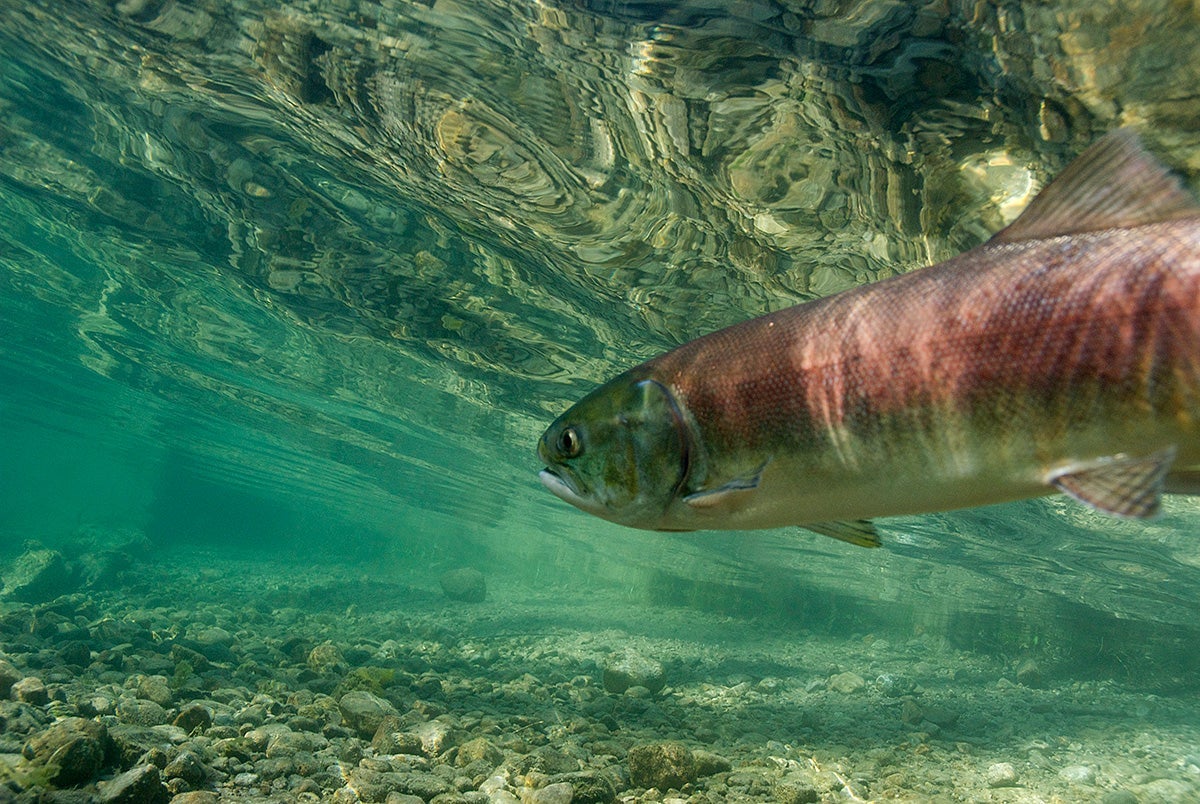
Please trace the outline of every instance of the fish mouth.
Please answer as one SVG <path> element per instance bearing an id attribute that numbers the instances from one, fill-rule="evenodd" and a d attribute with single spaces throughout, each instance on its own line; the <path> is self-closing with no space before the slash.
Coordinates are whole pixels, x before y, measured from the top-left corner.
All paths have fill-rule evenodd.
<path id="1" fill-rule="evenodd" d="M 559 472 L 552 468 L 548 467 L 539 472 L 539 480 L 554 495 L 576 507 L 587 512 L 602 515 L 603 506 L 599 505 L 594 501 L 580 494 L 576 486 L 576 482 L 568 474 Z"/>

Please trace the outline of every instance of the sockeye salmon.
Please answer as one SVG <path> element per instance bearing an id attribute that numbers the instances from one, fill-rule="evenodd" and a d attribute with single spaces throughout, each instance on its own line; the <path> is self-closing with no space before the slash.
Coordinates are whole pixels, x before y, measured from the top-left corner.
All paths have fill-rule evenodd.
<path id="1" fill-rule="evenodd" d="M 947 261 L 744 322 L 696 339 L 621 374 L 584 397 L 550 425 L 538 444 L 542 483 L 557 496 L 588 512 L 623 525 L 656 530 L 749 529 L 797 525 L 865 546 L 879 545 L 869 518 L 964 508 L 1063 492 L 1103 512 L 1131 519 L 1156 515 L 1163 492 L 1200 493 L 1200 206 L 1128 130 L 1117 130 L 1092 145 L 1039 194 L 1015 221 L 984 244 Z"/>

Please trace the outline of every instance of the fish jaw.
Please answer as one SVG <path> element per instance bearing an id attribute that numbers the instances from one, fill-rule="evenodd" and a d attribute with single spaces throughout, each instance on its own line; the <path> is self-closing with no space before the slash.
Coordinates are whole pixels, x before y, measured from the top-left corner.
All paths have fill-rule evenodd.
<path id="1" fill-rule="evenodd" d="M 586 512 L 598 515 L 602 507 L 577 492 L 573 487 L 568 477 L 547 468 L 540 471 L 538 477 L 543 486 L 557 497 Z"/>

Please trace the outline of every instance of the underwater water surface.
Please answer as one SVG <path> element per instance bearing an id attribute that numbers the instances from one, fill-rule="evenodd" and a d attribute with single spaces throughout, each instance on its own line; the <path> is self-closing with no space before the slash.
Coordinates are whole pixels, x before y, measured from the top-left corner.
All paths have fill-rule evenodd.
<path id="1" fill-rule="evenodd" d="M 755 533 L 650 534 L 625 530 L 569 509 L 537 484 L 536 439 L 550 420 L 598 382 L 657 353 L 727 324 L 945 259 L 979 243 L 1014 218 L 1050 177 L 1105 130 L 1130 124 L 1194 191 L 1200 184 L 1200 13 L 1192 3 L 749 0 L 745 2 L 206 2 L 199 0 L 0 2 L 0 558 L 10 562 L 33 546 L 61 550 L 67 561 L 136 533 L 143 567 L 193 549 L 199 578 L 231 556 L 284 586 L 321 573 L 435 590 L 447 568 L 478 568 L 495 588 L 531 589 L 538 603 L 503 620 L 504 634 L 621 626 L 669 638 L 670 629 L 629 624 L 661 607 L 686 644 L 693 624 L 733 618 L 761 637 L 724 646 L 768 662 L 779 641 L 922 638 L 995 659 L 1008 677 L 1028 660 L 1064 683 L 1110 679 L 1190 701 L 1200 663 L 1200 504 L 1169 497 L 1162 517 L 1146 524 L 1112 521 L 1059 498 L 879 523 L 884 549 L 868 552 L 795 529 Z M 1057 795 L 1089 801 L 1134 782 L 1113 777 Z M 1200 746 L 1161 762 L 1190 778 Z M 719 754 L 724 736 L 714 714 L 706 740 Z M 804 725 L 806 740 L 822 743 L 820 722 Z M 850 778 L 828 795 L 858 795 Z"/>

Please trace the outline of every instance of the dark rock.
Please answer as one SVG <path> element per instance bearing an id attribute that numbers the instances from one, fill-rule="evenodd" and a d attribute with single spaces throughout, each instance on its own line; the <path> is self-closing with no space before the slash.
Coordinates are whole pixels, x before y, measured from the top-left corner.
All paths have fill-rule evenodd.
<path id="1" fill-rule="evenodd" d="M 673 741 L 635 746 L 628 751 L 628 764 L 632 781 L 635 786 L 645 788 L 655 787 L 660 789 L 681 788 L 697 778 L 695 763 L 692 753 L 686 746 Z"/>
<path id="2" fill-rule="evenodd" d="M 208 708 L 199 704 L 192 704 L 182 708 L 172 722 L 176 726 L 182 729 L 190 735 L 198 730 L 202 732 L 208 729 L 212 723 L 212 714 Z"/>
<path id="3" fill-rule="evenodd" d="M 1019 683 L 1025 686 L 1033 687 L 1037 687 L 1041 686 L 1043 678 L 1041 669 L 1038 663 L 1032 659 L 1026 659 L 1019 664 L 1016 670 L 1016 678 Z"/>
<path id="4" fill-rule="evenodd" d="M 571 804 L 609 804 L 616 799 L 616 788 L 610 779 L 598 773 L 587 771 L 556 776 L 553 781 L 562 781 L 569 782 L 574 790 Z"/>
<path id="5" fill-rule="evenodd" d="M 54 550 L 36 549 L 27 551 L 15 560 L 4 575 L 2 597 L 8 600 L 33 603 L 45 602 L 74 591 L 79 581 L 71 574 L 61 553 Z"/>
<path id="6" fill-rule="evenodd" d="M 700 750 L 692 752 L 695 765 L 695 773 L 698 778 L 730 771 L 732 766 L 729 760 L 712 752 Z"/>
<path id="7" fill-rule="evenodd" d="M 31 739 L 24 748 L 23 755 L 32 765 L 44 767 L 47 771 L 47 780 L 57 787 L 67 787 L 85 784 L 93 779 L 115 756 L 110 737 L 104 725 L 84 718 L 73 717 L 62 719 Z"/>
<path id="8" fill-rule="evenodd" d="M 10 694 L 12 699 L 36 706 L 41 706 L 47 704 L 49 699 L 47 690 L 43 682 L 35 676 L 28 676 L 12 684 Z"/>
<path id="9" fill-rule="evenodd" d="M 110 781 L 101 785 L 99 799 L 104 804 L 165 804 L 168 800 L 168 793 L 161 781 L 159 769 L 155 765 L 148 764 L 135 767 L 119 775 Z"/>
<path id="10" fill-rule="evenodd" d="M 74 665 L 82 667 L 86 667 L 91 661 L 91 651 L 87 642 L 77 640 L 65 643 L 59 650 L 58 655 L 59 661 L 66 665 Z"/>
<path id="11" fill-rule="evenodd" d="M 0 700 L 9 696 L 12 685 L 23 677 L 23 674 L 13 665 L 7 660 L 0 658 Z"/>
<path id="12" fill-rule="evenodd" d="M 621 654 L 611 657 L 603 669 L 602 682 L 606 691 L 616 694 L 621 694 L 633 687 L 643 687 L 654 693 L 661 691 L 666 685 L 664 668 L 662 664 L 629 648 Z"/>
<path id="13" fill-rule="evenodd" d="M 459 568 L 443 573 L 439 580 L 443 592 L 447 598 L 465 602 L 483 602 L 486 597 L 486 584 L 484 576 L 481 572 L 473 568 Z"/>
<path id="14" fill-rule="evenodd" d="M 193 787 L 197 787 L 205 783 L 208 777 L 208 770 L 196 755 L 190 751 L 183 751 L 173 760 L 167 764 L 163 770 L 163 775 L 168 778 L 178 778 L 183 780 Z"/>
<path id="15" fill-rule="evenodd" d="M 365 739 L 372 739 L 386 715 L 398 715 L 397 711 L 391 703 L 369 692 L 362 690 L 354 690 L 343 695 L 338 703 L 339 709 L 347 725 Z"/>

